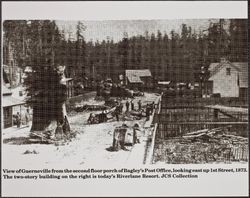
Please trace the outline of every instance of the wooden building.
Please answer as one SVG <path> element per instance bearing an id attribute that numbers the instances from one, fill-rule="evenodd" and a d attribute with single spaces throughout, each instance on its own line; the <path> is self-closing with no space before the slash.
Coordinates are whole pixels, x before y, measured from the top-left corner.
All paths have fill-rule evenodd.
<path id="1" fill-rule="evenodd" d="M 150 88 L 153 86 L 153 82 L 152 77 L 150 70 L 146 69 L 141 69 L 143 70 L 126 70 L 125 73 L 125 77 L 126 75 L 125 81 L 127 86 L 132 89 L 137 88 L 139 89 Z"/>
<path id="2" fill-rule="evenodd" d="M 209 95 L 217 93 L 221 95 L 221 97 L 238 97 L 245 98 L 247 97 L 248 89 L 248 63 L 246 62 L 231 62 L 223 58 L 222 58 L 220 62 L 221 63 L 211 63 L 209 67 L 210 76 L 207 85 L 207 91 Z"/>
<path id="3" fill-rule="evenodd" d="M 14 108 L 20 108 L 20 111 L 17 111 L 21 114 L 21 109 L 25 102 L 16 98 L 15 99 L 12 95 L 12 92 L 3 85 L 2 86 L 2 101 L 3 119 L 3 128 L 13 127 L 13 116 Z M 23 115 L 19 115 L 21 116 Z"/>

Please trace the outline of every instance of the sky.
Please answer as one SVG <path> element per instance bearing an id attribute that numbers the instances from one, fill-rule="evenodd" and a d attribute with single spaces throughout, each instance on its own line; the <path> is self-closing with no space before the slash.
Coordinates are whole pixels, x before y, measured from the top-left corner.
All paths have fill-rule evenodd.
<path id="1" fill-rule="evenodd" d="M 181 26 L 183 23 L 187 25 L 192 27 L 192 31 L 194 31 L 197 33 L 208 28 L 211 21 L 212 22 L 217 22 L 219 19 L 185 19 L 181 20 L 180 19 L 176 20 L 117 20 L 95 21 L 81 21 L 86 27 L 84 33 L 84 37 L 86 41 L 93 41 L 93 42 L 97 41 L 107 40 L 107 38 L 112 39 L 115 43 L 123 38 L 124 32 L 128 32 L 127 33 L 129 37 L 139 35 L 144 35 L 147 30 L 149 34 L 156 33 L 159 29 L 162 33 L 166 32 L 168 34 L 173 30 L 178 33 L 182 32 L 181 31 Z M 64 30 L 65 34 L 68 35 L 70 31 L 73 38 L 74 37 L 77 21 L 61 21 L 56 21 L 56 22 L 60 30 Z"/>

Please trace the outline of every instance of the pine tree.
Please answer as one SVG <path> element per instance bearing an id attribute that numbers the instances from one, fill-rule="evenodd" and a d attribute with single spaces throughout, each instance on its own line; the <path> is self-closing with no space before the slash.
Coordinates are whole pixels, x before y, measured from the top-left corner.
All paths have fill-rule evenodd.
<path id="1" fill-rule="evenodd" d="M 128 35 L 125 31 L 124 36 L 124 38 L 122 40 L 119 44 L 119 48 L 118 50 L 120 51 L 118 51 L 120 58 L 120 66 L 121 70 L 120 74 L 124 76 L 125 78 L 125 70 L 129 69 L 128 68 L 129 58 L 129 42 Z"/>
<path id="2" fill-rule="evenodd" d="M 248 37 L 247 38 L 248 33 L 247 32 L 248 28 L 247 20 L 245 19 L 231 19 L 230 22 L 229 30 L 230 38 L 230 43 L 229 47 L 230 53 L 230 59 L 231 61 L 240 62 L 246 62 L 247 60 L 248 52 L 247 48 L 248 49 L 247 43 Z"/>

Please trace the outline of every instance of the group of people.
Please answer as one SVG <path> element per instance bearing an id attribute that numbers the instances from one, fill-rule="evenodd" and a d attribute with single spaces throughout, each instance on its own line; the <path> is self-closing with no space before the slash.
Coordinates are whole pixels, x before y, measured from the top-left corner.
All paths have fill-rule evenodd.
<path id="1" fill-rule="evenodd" d="M 24 117 L 25 119 L 22 123 L 22 118 L 20 113 L 18 111 L 16 115 L 13 115 L 14 120 L 14 124 L 18 126 L 16 127 L 19 128 L 21 127 L 21 123 L 22 124 L 29 126 L 29 123 L 31 119 L 30 116 L 31 118 L 29 110 L 27 107 Z"/>
<path id="2" fill-rule="evenodd" d="M 88 124 L 95 124 L 105 122 L 107 122 L 108 118 L 107 119 L 107 114 L 104 110 L 103 112 L 97 115 L 95 115 L 92 113 L 91 112 L 87 121 Z M 134 102 L 133 100 L 129 101 L 127 100 L 125 104 L 126 108 L 126 112 L 133 111 L 137 111 L 139 114 L 141 119 L 142 115 L 143 110 L 144 111 L 142 108 L 142 103 L 140 99 L 137 103 L 138 105 L 136 110 L 135 107 Z M 123 112 L 123 104 L 120 102 L 116 102 L 116 106 L 114 110 L 112 115 L 116 118 L 117 121 L 120 121 L 120 116 Z M 153 110 L 155 106 L 155 103 L 153 102 L 151 103 L 146 105 L 146 107 L 145 111 L 147 120 L 149 120 L 150 115 L 152 115 Z"/>
<path id="3" fill-rule="evenodd" d="M 107 116 L 107 112 L 105 110 L 103 111 L 99 114 L 96 115 L 92 113 L 91 112 L 87 121 L 88 124 L 96 124 L 100 123 L 107 122 L 108 118 Z"/>
<path id="4" fill-rule="evenodd" d="M 123 105 L 122 103 L 118 103 L 116 107 L 114 113 L 117 121 L 119 121 L 119 115 L 122 114 L 123 110 Z M 129 103 L 128 99 L 127 102 L 125 104 L 126 108 L 126 112 L 131 111 L 129 110 L 133 111 L 135 110 L 135 106 L 133 101 L 132 99 Z M 142 108 L 142 104 L 140 99 L 138 102 L 138 110 L 139 112 Z"/>
<path id="5" fill-rule="evenodd" d="M 131 102 L 127 101 L 125 105 L 126 105 L 126 111 L 128 112 L 130 109 L 130 107 L 132 111 L 136 109 L 135 108 L 133 100 L 129 101 Z M 140 111 L 142 108 L 142 104 L 140 99 L 138 102 L 138 110 Z"/>
<path id="6" fill-rule="evenodd" d="M 139 124 L 135 123 L 133 127 L 132 126 L 133 132 L 132 137 L 132 141 L 129 141 L 127 137 L 131 135 L 132 134 L 127 131 L 129 128 L 125 122 L 122 126 L 115 128 L 114 132 L 113 141 L 113 150 L 116 151 L 121 150 L 119 149 L 126 150 L 128 149 L 124 146 L 127 145 L 133 145 L 139 143 L 140 143 L 139 132 L 141 132 L 141 130 L 139 126 Z"/>

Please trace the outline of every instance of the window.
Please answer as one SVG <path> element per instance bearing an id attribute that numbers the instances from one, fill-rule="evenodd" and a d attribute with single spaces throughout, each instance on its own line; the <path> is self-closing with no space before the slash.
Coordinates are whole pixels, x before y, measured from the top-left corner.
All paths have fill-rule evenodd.
<path id="1" fill-rule="evenodd" d="M 231 68 L 226 68 L 226 75 L 231 75 Z"/>

